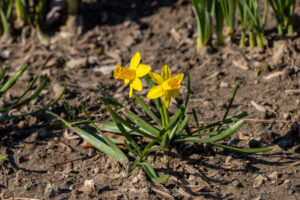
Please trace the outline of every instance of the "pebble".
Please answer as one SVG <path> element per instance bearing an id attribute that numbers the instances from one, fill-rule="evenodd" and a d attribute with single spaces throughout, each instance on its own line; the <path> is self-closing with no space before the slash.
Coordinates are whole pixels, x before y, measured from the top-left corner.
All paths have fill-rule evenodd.
<path id="1" fill-rule="evenodd" d="M 83 191 L 87 193 L 92 192 L 94 189 L 95 191 L 95 185 L 94 180 L 90 179 L 92 180 L 85 180 L 84 182 L 84 186 Z"/>
<path id="2" fill-rule="evenodd" d="M 28 190 L 32 187 L 33 183 L 31 182 L 29 182 L 25 184 L 24 187 L 25 190 Z"/>
<path id="3" fill-rule="evenodd" d="M 135 177 L 132 179 L 132 183 L 137 183 L 139 181 L 137 177 Z"/>
<path id="4" fill-rule="evenodd" d="M 48 199 L 49 198 L 53 195 L 53 186 L 49 183 L 48 183 L 45 189 L 44 193 L 44 197 Z"/>
<path id="5" fill-rule="evenodd" d="M 288 195 L 292 195 L 294 192 L 294 190 L 292 189 L 288 189 L 287 193 L 288 191 Z"/>
<path id="6" fill-rule="evenodd" d="M 253 188 L 256 188 L 263 184 L 265 180 L 266 182 L 267 178 L 261 175 L 258 175 L 255 179 L 253 186 Z"/>
<path id="7" fill-rule="evenodd" d="M 229 85 L 227 82 L 221 81 L 220 86 L 222 88 L 227 88 Z"/>
<path id="8" fill-rule="evenodd" d="M 273 171 L 269 176 L 268 174 L 268 178 L 270 178 L 272 180 L 277 180 L 279 175 L 280 174 L 276 171 Z"/>
<path id="9" fill-rule="evenodd" d="M 72 59 L 66 63 L 66 67 L 70 68 L 71 69 L 77 68 L 78 67 L 83 66 L 87 64 L 87 58 L 83 57 L 85 58 L 79 58 L 75 59 L 75 58 Z"/>

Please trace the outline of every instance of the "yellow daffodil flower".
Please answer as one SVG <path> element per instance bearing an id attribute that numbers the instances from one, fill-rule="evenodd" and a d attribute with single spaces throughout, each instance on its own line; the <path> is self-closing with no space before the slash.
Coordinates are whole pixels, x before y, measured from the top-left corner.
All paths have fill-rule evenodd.
<path id="1" fill-rule="evenodd" d="M 140 91 L 142 90 L 142 83 L 140 79 L 142 77 L 146 75 L 151 71 L 151 67 L 147 65 L 141 64 L 140 63 L 141 57 L 139 52 L 136 52 L 134 56 L 132 57 L 129 68 L 125 68 L 118 65 L 116 67 L 114 71 L 114 78 L 117 79 L 123 79 L 125 82 L 125 84 L 128 84 L 129 82 L 130 86 L 129 97 L 133 96 L 132 95 L 133 89 Z"/>
<path id="2" fill-rule="evenodd" d="M 150 91 L 148 92 L 147 97 L 147 98 L 152 99 L 163 97 L 163 100 L 165 104 L 166 108 L 168 108 L 170 104 L 171 97 L 176 98 L 179 96 L 179 88 L 181 87 L 180 83 L 185 75 L 182 73 L 178 74 L 172 77 L 171 76 L 171 72 L 168 66 L 166 65 L 162 67 L 161 75 L 151 72 L 149 74 L 151 78 L 157 85 L 152 87 Z"/>

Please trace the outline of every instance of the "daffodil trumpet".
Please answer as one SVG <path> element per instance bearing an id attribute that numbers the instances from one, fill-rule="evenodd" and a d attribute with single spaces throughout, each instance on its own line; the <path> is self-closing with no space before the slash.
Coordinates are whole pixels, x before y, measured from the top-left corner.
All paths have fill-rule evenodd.
<path id="1" fill-rule="evenodd" d="M 133 89 L 139 91 L 141 91 L 143 89 L 142 82 L 140 78 L 144 77 L 146 75 L 151 71 L 151 67 L 149 65 L 141 64 L 140 65 L 141 56 L 139 52 L 136 52 L 134 56 L 132 57 L 129 68 L 122 67 L 119 65 L 117 65 L 114 71 L 114 78 L 116 79 L 120 79 L 124 80 L 125 84 L 130 84 L 129 97 L 133 97 L 132 96 Z"/>

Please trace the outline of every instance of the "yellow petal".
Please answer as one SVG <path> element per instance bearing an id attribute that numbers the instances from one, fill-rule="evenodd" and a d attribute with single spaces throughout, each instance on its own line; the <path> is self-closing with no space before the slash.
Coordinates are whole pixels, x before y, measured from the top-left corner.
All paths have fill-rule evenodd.
<path id="1" fill-rule="evenodd" d="M 182 80 L 184 76 L 184 74 L 182 73 L 175 75 L 173 78 L 177 80 L 179 84 L 180 84 L 180 83 Z"/>
<path id="2" fill-rule="evenodd" d="M 156 73 L 152 72 L 149 73 L 149 74 L 152 80 L 157 84 L 162 84 L 164 81 L 160 75 Z"/>
<path id="3" fill-rule="evenodd" d="M 179 89 L 181 86 L 176 79 L 172 78 L 168 79 L 168 80 L 163 82 L 162 86 L 165 91 L 169 91 Z"/>
<path id="4" fill-rule="evenodd" d="M 174 98 L 178 98 L 179 96 L 179 91 L 177 88 L 176 90 L 168 91 L 168 94 L 172 97 Z"/>
<path id="5" fill-rule="evenodd" d="M 147 95 L 147 98 L 152 99 L 153 99 L 163 96 L 165 92 L 164 91 L 161 85 L 155 85 L 157 86 L 153 86 L 150 90 Z"/>
<path id="6" fill-rule="evenodd" d="M 131 99 L 131 96 L 132 98 L 133 88 L 132 84 L 130 84 L 129 96 Z"/>
<path id="7" fill-rule="evenodd" d="M 151 71 L 151 67 L 149 65 L 139 64 L 136 70 L 136 76 L 138 77 L 142 77 L 146 75 Z"/>
<path id="8" fill-rule="evenodd" d="M 142 89 L 142 83 L 140 79 L 139 78 L 135 78 L 137 79 L 134 79 L 130 85 L 132 85 L 133 89 L 138 90 L 136 91 L 141 91 Z"/>
<path id="9" fill-rule="evenodd" d="M 135 70 L 133 70 L 119 66 L 120 65 L 117 65 L 114 71 L 114 78 L 117 79 L 127 79 L 131 80 L 135 79 L 136 75 L 136 74 Z"/>
<path id="10" fill-rule="evenodd" d="M 140 53 L 138 52 L 136 52 L 134 56 L 132 58 L 130 64 L 130 69 L 135 70 L 136 70 L 140 62 L 141 58 Z"/>
<path id="11" fill-rule="evenodd" d="M 165 104 L 166 108 L 169 108 L 170 103 L 171 99 L 171 96 L 167 93 L 168 94 L 164 95 L 163 100 Z"/>
<path id="12" fill-rule="evenodd" d="M 130 81 L 129 79 L 124 79 L 125 84 L 127 85 Z"/>
<path id="13" fill-rule="evenodd" d="M 161 76 L 163 79 L 164 80 L 169 80 L 167 79 L 171 78 L 171 73 L 170 68 L 166 65 L 164 65 L 161 72 Z"/>

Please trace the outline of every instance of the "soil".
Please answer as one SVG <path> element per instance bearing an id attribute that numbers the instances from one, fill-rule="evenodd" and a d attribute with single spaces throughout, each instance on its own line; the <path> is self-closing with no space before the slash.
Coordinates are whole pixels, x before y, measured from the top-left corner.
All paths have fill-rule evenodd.
<path id="1" fill-rule="evenodd" d="M 196 22 L 190 1 L 184 0 L 173 0 L 149 1 L 127 0 L 123 1 L 111 0 L 109 1 L 84 1 L 83 10 L 84 29 L 82 35 L 64 29 L 51 36 L 43 35 L 41 39 L 34 30 L 28 27 L 21 30 L 18 36 L 1 39 L 0 64 L 7 67 L 10 75 L 19 67 L 27 62 L 30 66 L 20 80 L 1 100 L 1 107 L 6 106 L 15 100 L 34 76 L 46 74 L 50 77 L 48 84 L 40 97 L 16 112 L 33 110 L 54 100 L 59 94 L 65 81 L 69 86 L 65 95 L 78 119 L 82 118 L 80 107 L 80 100 L 84 103 L 91 115 L 100 120 L 110 118 L 96 97 L 101 95 L 96 87 L 101 87 L 118 99 L 140 113 L 133 99 L 129 99 L 127 86 L 121 81 L 113 79 L 112 73 L 116 63 L 127 67 L 134 52 L 139 51 L 142 56 L 142 63 L 150 65 L 155 72 L 160 72 L 161 67 L 167 63 L 173 73 L 182 73 L 187 67 L 191 76 L 192 92 L 188 111 L 194 108 L 201 124 L 220 120 L 224 114 L 236 82 L 241 84 L 229 115 L 233 116 L 244 111 L 248 112 L 244 126 L 224 144 L 242 147 L 270 146 L 274 148 L 270 153 L 244 154 L 227 151 L 219 148 L 194 144 L 186 144 L 182 152 L 174 150 L 164 159 L 158 154 L 150 156 L 149 161 L 160 175 L 169 175 L 170 181 L 166 185 L 155 184 L 138 168 L 129 174 L 115 161 L 104 154 L 92 148 L 85 149 L 81 146 L 82 140 L 73 133 L 62 128 L 50 125 L 56 119 L 44 113 L 8 121 L 0 126 L 0 155 L 5 155 L 9 158 L 0 168 L 0 199 L 18 199 L 22 198 L 39 199 L 240 199 L 300 199 L 300 97 L 300 34 L 300 1 L 296 4 L 295 36 L 281 39 L 277 36 L 274 15 L 269 11 L 264 50 L 239 47 L 239 29 L 233 41 L 226 41 L 225 46 L 215 46 L 204 49 L 199 53 L 196 52 Z M 60 103 L 51 110 L 65 117 L 64 106 Z M 182 100 L 187 89 L 186 77 L 180 90 Z M 147 89 L 138 94 L 145 96 Z M 174 112 L 174 104 L 169 109 Z"/>

